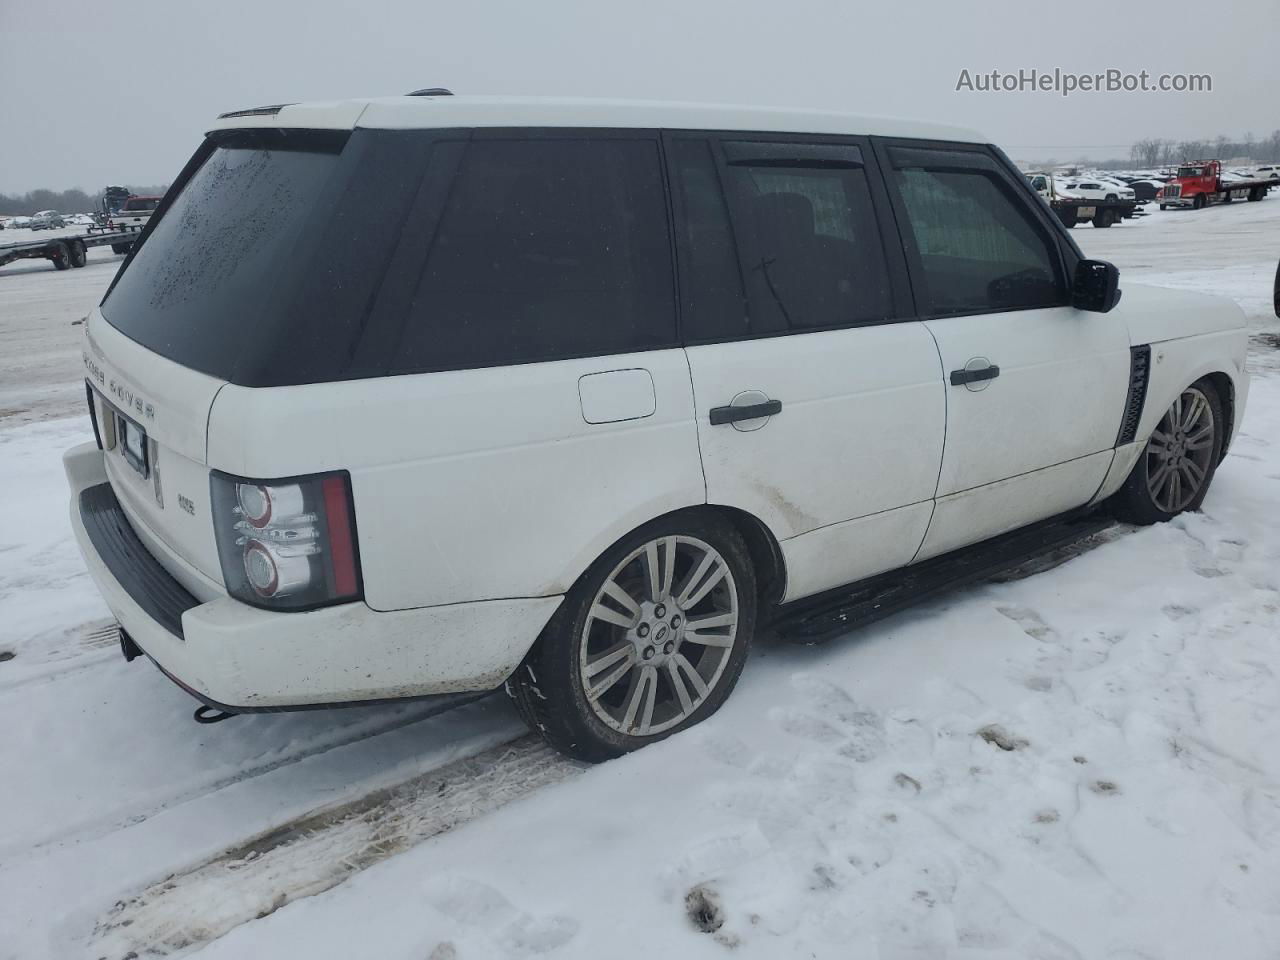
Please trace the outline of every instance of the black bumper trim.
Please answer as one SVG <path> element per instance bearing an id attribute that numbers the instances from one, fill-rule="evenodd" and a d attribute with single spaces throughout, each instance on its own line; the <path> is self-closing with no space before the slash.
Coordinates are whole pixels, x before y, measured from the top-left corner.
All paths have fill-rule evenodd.
<path id="1" fill-rule="evenodd" d="M 109 483 L 104 483 L 83 489 L 79 497 L 80 516 L 89 539 L 106 567 L 139 607 L 160 625 L 176 637 L 183 638 L 182 614 L 187 610 L 199 605 L 199 601 L 175 580 L 145 547 L 129 523 Z"/>

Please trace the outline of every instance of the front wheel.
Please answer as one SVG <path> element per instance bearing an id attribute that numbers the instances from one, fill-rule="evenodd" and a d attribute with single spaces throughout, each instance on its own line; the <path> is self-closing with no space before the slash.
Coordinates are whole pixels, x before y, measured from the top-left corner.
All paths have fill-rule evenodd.
<path id="1" fill-rule="evenodd" d="M 1114 499 L 1117 514 L 1123 519 L 1143 525 L 1167 520 L 1184 511 L 1199 509 L 1207 493 L 1221 455 L 1225 426 L 1223 406 L 1216 390 L 1208 380 L 1200 380 L 1183 391 L 1162 418 L 1126 481 Z"/>
<path id="2" fill-rule="evenodd" d="M 685 513 L 654 521 L 615 544 L 577 581 L 506 688 L 525 720 L 555 748 L 576 759 L 595 763 L 633 751 L 702 721 L 720 708 L 735 684 L 746 659 L 756 620 L 756 583 L 746 544 L 730 523 L 713 515 Z"/>

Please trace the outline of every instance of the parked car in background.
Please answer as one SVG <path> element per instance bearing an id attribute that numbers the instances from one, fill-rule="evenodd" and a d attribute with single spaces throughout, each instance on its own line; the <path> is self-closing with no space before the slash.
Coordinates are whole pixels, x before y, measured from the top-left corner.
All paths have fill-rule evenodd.
<path id="1" fill-rule="evenodd" d="M 1104 200 L 1112 200 L 1135 199 L 1135 192 L 1132 188 L 1116 183 L 1089 178 L 1069 181 L 1063 186 L 1073 195 L 1087 199 Z"/>
<path id="2" fill-rule="evenodd" d="M 1255 175 L 1257 178 L 1280 179 L 1280 164 L 1269 164 L 1260 166 L 1255 169 Z"/>
<path id="3" fill-rule="evenodd" d="M 6 229 L 24 229 L 29 228 L 31 218 L 26 216 L 15 216 L 7 219 L 6 224 Z"/>
<path id="4" fill-rule="evenodd" d="M 146 655 L 206 707 L 233 713 L 506 689 L 529 724 L 558 749 L 589 762 L 618 756 L 701 722 L 729 697 L 759 625 L 795 623 L 836 590 L 1104 501 L 1134 523 L 1155 523 L 1199 507 L 1245 411 L 1247 318 L 1229 299 L 1118 281 L 1115 266 L 1087 258 L 1009 160 L 980 133 L 955 127 L 806 111 L 642 102 L 416 96 L 265 108 L 220 117 L 83 331 L 87 401 L 96 439 L 66 452 L 72 525 L 91 574 L 120 623 L 125 656 Z M 848 631 L 847 618 L 826 607 L 834 632 Z"/>
<path id="5" fill-rule="evenodd" d="M 31 217 L 28 225 L 30 229 L 34 230 L 63 228 L 66 225 L 63 217 L 55 211 L 51 210 L 47 210 L 38 212 Z"/>
<path id="6" fill-rule="evenodd" d="M 1158 192 L 1164 185 L 1164 180 L 1139 179 L 1128 183 L 1134 194 L 1134 199 L 1140 202 L 1154 201 Z"/>

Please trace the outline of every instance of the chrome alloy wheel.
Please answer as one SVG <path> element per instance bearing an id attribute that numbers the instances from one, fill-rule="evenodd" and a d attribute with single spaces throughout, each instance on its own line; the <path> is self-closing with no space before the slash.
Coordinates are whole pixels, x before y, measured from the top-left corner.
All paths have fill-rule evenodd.
<path id="1" fill-rule="evenodd" d="M 1209 475 L 1214 446 L 1215 423 L 1212 406 L 1202 391 L 1194 386 L 1184 390 L 1162 419 L 1152 435 L 1145 452 L 1148 490 L 1156 508 L 1170 514 L 1176 514 L 1192 503 L 1201 491 Z"/>
<path id="2" fill-rule="evenodd" d="M 631 736 L 649 736 L 671 729 L 692 715 L 707 699 L 721 679 L 734 648 L 738 625 L 738 595 L 733 573 L 724 557 L 709 544 L 692 536 L 672 535 L 649 541 L 628 555 L 607 577 L 592 603 L 579 642 L 579 666 L 584 694 L 596 717 L 616 732 Z"/>

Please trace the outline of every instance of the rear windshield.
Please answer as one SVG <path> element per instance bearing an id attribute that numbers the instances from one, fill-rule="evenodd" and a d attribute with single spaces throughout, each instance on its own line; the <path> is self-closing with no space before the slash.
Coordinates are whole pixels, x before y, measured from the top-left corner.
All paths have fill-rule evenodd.
<path id="1" fill-rule="evenodd" d="M 652 132 L 414 131 L 358 130 L 349 134 L 296 131 L 235 132 L 209 140 L 189 165 L 190 175 L 138 246 L 101 305 L 106 321 L 139 343 L 187 367 L 246 386 L 275 386 L 648 350 L 676 343 L 671 252 L 657 138 Z"/>

